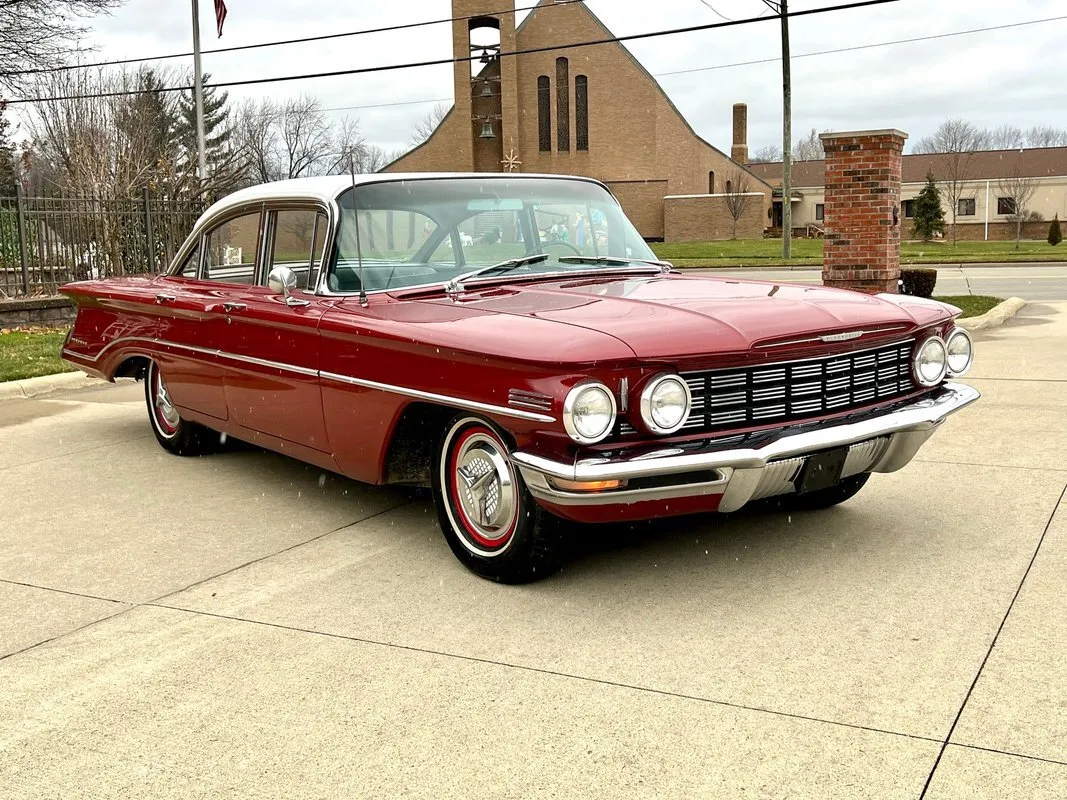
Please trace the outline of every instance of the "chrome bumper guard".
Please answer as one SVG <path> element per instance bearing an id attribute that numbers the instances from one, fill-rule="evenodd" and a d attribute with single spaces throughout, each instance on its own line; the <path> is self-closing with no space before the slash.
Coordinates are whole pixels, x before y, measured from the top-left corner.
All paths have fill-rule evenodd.
<path id="1" fill-rule="evenodd" d="M 950 382 L 943 385 L 940 393 L 874 418 L 793 434 L 786 434 L 764 446 L 703 452 L 687 452 L 680 448 L 666 448 L 626 458 L 587 458 L 568 464 L 519 451 L 510 455 L 534 497 L 556 505 L 607 505 L 720 494 L 719 511 L 733 512 L 753 500 L 795 491 L 794 482 L 809 455 L 829 449 L 849 447 L 842 477 L 867 472 L 893 472 L 907 465 L 946 417 L 979 399 L 980 393 L 970 386 Z M 627 489 L 580 492 L 562 490 L 552 483 L 552 479 L 573 482 L 628 481 Z M 632 482 L 646 486 L 632 488 Z"/>

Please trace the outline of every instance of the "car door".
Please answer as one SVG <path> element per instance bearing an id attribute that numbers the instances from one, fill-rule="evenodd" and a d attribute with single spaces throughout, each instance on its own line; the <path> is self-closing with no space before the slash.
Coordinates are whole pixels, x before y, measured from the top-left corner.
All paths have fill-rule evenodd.
<path id="1" fill-rule="evenodd" d="M 221 310 L 226 320 L 226 348 L 228 365 L 225 382 L 226 402 L 230 419 L 245 427 L 273 437 L 324 452 L 330 452 L 324 424 L 319 376 L 319 320 L 334 301 L 313 292 L 322 262 L 329 223 L 328 215 L 318 206 L 293 204 L 266 208 L 261 264 L 256 284 L 236 293 Z M 299 282 L 289 298 L 272 291 L 266 284 L 268 275 L 275 266 L 293 271 Z"/>
<path id="2" fill-rule="evenodd" d="M 155 303 L 160 316 L 158 360 L 173 402 L 181 409 L 194 411 L 221 420 L 228 418 L 224 384 L 226 364 L 219 354 L 225 338 L 226 318 L 218 312 L 232 294 L 243 289 L 239 281 L 243 273 L 251 283 L 255 273 L 256 256 L 260 237 L 260 208 L 254 207 L 236 211 L 220 220 L 198 236 L 195 242 L 187 245 L 179 269 L 155 281 Z"/>

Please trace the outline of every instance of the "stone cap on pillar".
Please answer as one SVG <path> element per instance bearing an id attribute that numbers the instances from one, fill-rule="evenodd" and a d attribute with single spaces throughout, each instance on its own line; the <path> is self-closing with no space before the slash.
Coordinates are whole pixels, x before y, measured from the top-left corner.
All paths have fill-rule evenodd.
<path id="1" fill-rule="evenodd" d="M 896 129 L 874 129 L 870 130 L 829 132 L 819 134 L 820 140 L 824 142 L 844 138 L 898 137 L 904 140 L 908 139 L 908 134 L 902 130 Z"/>

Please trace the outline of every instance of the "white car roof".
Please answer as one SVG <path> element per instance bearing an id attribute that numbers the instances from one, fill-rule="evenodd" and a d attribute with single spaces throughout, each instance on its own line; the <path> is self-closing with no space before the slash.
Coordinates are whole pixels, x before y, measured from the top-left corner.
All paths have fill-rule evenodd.
<path id="1" fill-rule="evenodd" d="M 308 199 L 329 203 L 353 185 L 353 176 L 345 174 L 317 177 L 301 178 L 265 183 L 239 190 L 219 200 L 206 211 L 201 220 L 245 203 L 263 202 L 280 199 Z M 510 179 L 517 180 L 535 178 L 574 179 L 598 183 L 594 179 L 578 176 L 525 173 L 373 173 L 354 175 L 354 181 L 357 186 L 362 184 L 448 178 L 455 179 Z"/>

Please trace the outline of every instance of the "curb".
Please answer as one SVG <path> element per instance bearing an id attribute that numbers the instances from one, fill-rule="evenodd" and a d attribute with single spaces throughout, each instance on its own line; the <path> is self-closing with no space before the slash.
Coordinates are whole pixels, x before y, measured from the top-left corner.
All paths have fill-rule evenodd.
<path id="1" fill-rule="evenodd" d="M 957 325 L 969 331 L 982 330 L 999 327 L 1013 317 L 1025 306 L 1026 302 L 1018 297 L 1011 297 L 996 306 L 985 314 L 975 317 L 957 320 Z"/>
<path id="2" fill-rule="evenodd" d="M 64 389 L 79 389 L 104 384 L 103 380 L 96 378 L 92 378 L 81 372 L 71 372 L 12 381 L 0 382 L 0 400 L 32 398 Z"/>

